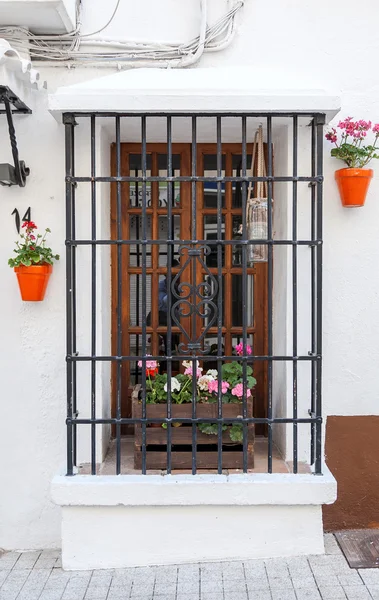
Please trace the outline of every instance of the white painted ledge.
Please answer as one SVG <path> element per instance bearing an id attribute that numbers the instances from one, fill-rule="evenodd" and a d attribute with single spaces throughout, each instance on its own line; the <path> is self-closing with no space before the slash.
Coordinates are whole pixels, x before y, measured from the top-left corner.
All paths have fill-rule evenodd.
<path id="1" fill-rule="evenodd" d="M 322 90 L 313 89 L 311 82 L 306 83 L 304 73 L 300 78 L 298 74 L 257 72 L 257 68 L 243 67 L 226 67 L 222 68 L 166 69 L 139 69 L 124 71 L 70 86 L 61 87 L 49 97 L 49 111 L 60 121 L 63 112 L 122 112 L 126 113 L 189 112 L 216 112 L 283 113 L 294 112 L 306 114 L 318 112 L 326 115 L 326 120 L 330 121 L 340 110 L 340 101 L 339 97 Z M 298 88 L 301 81 L 302 88 Z"/>
<path id="2" fill-rule="evenodd" d="M 331 504 L 336 500 L 337 482 L 325 465 L 324 474 L 320 476 L 313 475 L 273 474 L 209 475 L 167 475 L 163 476 L 155 475 L 148 476 L 138 475 L 103 476 L 77 475 L 72 477 L 56 476 L 52 483 L 52 500 L 60 506 L 209 506 L 254 506 L 263 505 L 290 506 Z"/>

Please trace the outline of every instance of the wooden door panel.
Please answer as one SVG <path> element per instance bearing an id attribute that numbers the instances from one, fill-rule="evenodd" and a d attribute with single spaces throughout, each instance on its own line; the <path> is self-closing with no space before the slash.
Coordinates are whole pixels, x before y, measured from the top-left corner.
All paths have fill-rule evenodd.
<path id="1" fill-rule="evenodd" d="M 195 232 L 198 240 L 216 239 L 219 219 L 222 219 L 222 234 L 226 240 L 235 239 L 235 231 L 242 219 L 241 192 L 237 185 L 227 182 L 221 186 L 223 199 L 221 214 L 217 210 L 217 189 L 202 183 L 196 183 L 196 227 L 194 231 L 192 225 L 192 182 L 181 182 L 178 195 L 173 189 L 172 217 L 182 240 L 191 240 Z M 141 352 L 140 341 L 142 331 L 140 310 L 138 304 L 141 293 L 142 260 L 133 245 L 122 245 L 121 249 L 122 263 L 122 355 L 132 356 Z M 228 244 L 222 247 L 222 276 L 225 292 L 222 299 L 223 317 L 222 333 L 225 355 L 231 355 L 233 344 L 242 340 L 242 323 L 239 315 L 238 292 L 241 286 L 242 265 L 238 263 L 238 238 L 235 245 Z M 150 340 L 149 353 L 158 355 L 167 330 L 162 323 L 159 309 L 160 285 L 167 270 L 162 261 L 162 248 L 167 252 L 167 247 L 154 244 L 145 251 L 149 254 L 146 271 L 147 275 L 148 316 L 147 336 Z M 248 323 L 247 336 L 253 340 L 253 350 L 256 355 L 267 354 L 267 263 L 256 263 L 248 267 L 247 274 L 251 279 L 253 316 Z M 121 183 L 121 231 L 123 239 L 129 239 L 140 231 L 142 215 L 141 190 L 129 183 Z M 149 186 L 146 216 L 150 239 L 159 240 L 166 223 L 167 208 L 161 200 L 162 192 L 159 182 L 154 182 Z M 198 259 L 195 272 L 190 261 L 185 269 L 189 251 L 184 250 L 180 257 L 180 265 L 172 270 L 174 276 L 181 270 L 181 281 L 199 285 L 207 278 L 217 277 L 217 252 L 212 256 L 202 257 L 206 265 L 206 270 Z M 134 362 L 122 362 L 121 379 L 121 412 L 123 417 L 131 417 L 131 389 L 138 380 L 138 370 Z M 253 366 L 256 379 L 254 415 L 263 418 L 267 413 L 267 364 L 258 360 Z M 117 245 L 112 245 L 112 354 L 117 355 L 117 313 L 118 305 Z M 137 174 L 138 158 L 141 154 L 141 144 L 121 144 L 121 175 Z M 166 174 L 164 166 L 167 144 L 147 144 L 148 164 L 151 175 Z M 224 144 L 222 148 L 223 154 L 223 171 L 226 176 L 234 175 L 241 150 L 241 144 Z M 216 158 L 216 144 L 198 144 L 197 175 L 204 175 Z M 191 144 L 172 144 L 172 156 L 180 155 L 180 175 L 191 175 Z M 117 239 L 117 184 L 111 184 L 111 239 Z M 112 417 L 116 414 L 117 401 L 116 392 L 117 365 L 112 363 Z M 207 323 L 197 314 L 195 321 L 196 338 L 200 339 L 207 328 Z M 194 335 L 193 320 L 181 316 L 180 325 L 190 337 Z M 208 339 L 217 338 L 217 321 L 207 331 Z M 112 176 L 116 174 L 115 146 L 113 144 L 111 155 Z M 175 325 L 171 331 L 176 340 L 186 338 Z M 122 427 L 122 433 L 131 433 L 132 428 Z M 253 145 L 247 145 L 247 153 L 251 155 Z M 257 433 L 264 433 L 264 427 L 257 426 Z M 204 368 L 214 368 L 204 360 Z"/>

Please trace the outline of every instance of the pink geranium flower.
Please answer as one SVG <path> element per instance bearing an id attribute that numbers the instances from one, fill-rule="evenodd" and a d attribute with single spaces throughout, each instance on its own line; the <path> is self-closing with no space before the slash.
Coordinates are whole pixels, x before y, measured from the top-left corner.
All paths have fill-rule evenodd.
<path id="1" fill-rule="evenodd" d="M 158 364 L 156 360 L 147 360 L 145 364 L 146 364 L 146 369 L 153 370 L 157 368 L 158 366 Z M 138 361 L 138 366 L 142 368 L 143 364 L 142 360 L 140 361 Z M 152 355 L 148 355 L 146 356 L 150 356 Z"/>
<path id="2" fill-rule="evenodd" d="M 208 381 L 208 391 L 211 393 L 218 393 L 218 380 Z M 223 381 L 222 380 L 221 385 L 222 394 L 226 393 L 230 386 L 229 382 Z"/>
<path id="3" fill-rule="evenodd" d="M 243 394 L 243 385 L 242 383 L 238 383 L 231 391 L 231 393 L 239 398 L 242 398 Z M 246 391 L 246 396 L 248 399 L 251 395 L 251 391 L 252 390 L 248 389 Z"/>
<path id="4" fill-rule="evenodd" d="M 242 342 L 235 346 L 235 350 L 237 354 L 237 355 L 242 356 L 244 352 L 244 346 Z M 251 355 L 252 353 L 252 349 L 250 345 L 246 344 L 246 353 L 247 355 Z"/>

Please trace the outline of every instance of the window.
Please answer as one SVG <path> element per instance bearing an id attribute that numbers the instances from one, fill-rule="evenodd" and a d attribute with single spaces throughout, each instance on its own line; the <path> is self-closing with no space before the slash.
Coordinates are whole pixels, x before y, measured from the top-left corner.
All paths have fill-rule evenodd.
<path id="1" fill-rule="evenodd" d="M 162 115 L 111 115 L 104 117 L 115 126 L 111 157 L 111 172 L 104 177 L 97 174 L 96 115 L 66 115 L 67 282 L 68 475 L 77 462 L 78 436 L 85 425 L 90 425 L 91 473 L 97 473 L 97 431 L 110 425 L 115 439 L 115 472 L 121 473 L 121 439 L 124 434 L 134 435 L 134 460 L 143 473 L 155 468 L 200 470 L 234 468 L 249 471 L 254 465 L 254 436 L 267 435 L 267 470 L 272 473 L 274 449 L 284 430 L 292 446 L 292 470 L 298 473 L 299 428 L 307 429 L 311 463 L 319 473 L 321 468 L 321 293 L 322 115 Z M 239 364 L 241 396 L 219 391 L 204 400 L 193 377 L 190 396 L 184 404 L 177 404 L 171 382 L 186 371 L 182 361 L 188 361 L 195 373 L 197 363 L 204 372 L 218 370 L 217 385 L 220 390 L 223 365 Z M 99 259 L 105 247 L 111 248 L 112 322 L 108 337 L 112 339 L 111 355 L 99 351 L 98 335 Z M 91 300 L 90 352 L 86 354 L 78 346 L 78 265 L 81 246 L 90 248 Z M 246 209 L 249 183 L 255 186 L 258 180 L 268 182 L 267 239 L 251 239 L 248 233 Z M 90 148 L 91 166 L 89 175 L 75 176 L 74 121 L 91 123 Z M 304 288 L 309 295 L 309 351 L 298 352 L 299 290 L 303 284 L 305 248 L 309 255 Z M 91 234 L 87 239 L 77 236 L 76 219 L 80 187 L 90 184 Z M 275 131 L 276 121 L 292 143 L 292 160 L 287 161 L 287 172 L 274 174 Z M 267 175 L 260 177 L 252 167 L 254 127 L 264 120 Z M 99 186 L 111 186 L 111 229 L 107 240 L 99 236 Z M 91 394 L 88 418 L 79 414 L 78 370 L 84 362 L 90 365 Z M 111 364 L 112 397 L 110 414 L 104 407 L 99 417 L 98 387 L 104 384 L 99 368 Z M 167 399 L 153 402 L 151 374 L 146 374 L 146 362 L 152 360 L 158 362 L 158 375 L 165 377 Z M 310 125 L 308 161 L 298 158 L 299 119 Z M 165 143 L 150 143 L 146 121 L 163 120 L 167 134 Z M 120 141 L 125 118 L 140 130 L 140 143 Z M 180 121 L 192 126 L 186 142 L 173 142 L 173 125 Z M 303 236 L 299 226 L 299 200 L 307 197 L 308 234 Z M 256 244 L 267 245 L 267 262 L 253 262 L 250 250 Z M 202 143 L 204 122 L 216 124 L 214 141 Z M 274 205 L 280 218 L 283 211 L 287 214 L 276 228 Z M 292 305 L 283 309 L 289 285 Z M 278 389 L 291 376 L 291 389 Z M 249 389 L 251 369 L 258 383 Z M 224 122 L 227 136 L 239 141 L 223 141 Z M 290 212 L 293 220 L 290 230 L 285 228 Z M 299 165 L 310 172 L 299 176 Z M 307 374 L 304 380 L 301 365 L 306 365 Z M 292 335 L 287 333 L 290 316 Z"/>

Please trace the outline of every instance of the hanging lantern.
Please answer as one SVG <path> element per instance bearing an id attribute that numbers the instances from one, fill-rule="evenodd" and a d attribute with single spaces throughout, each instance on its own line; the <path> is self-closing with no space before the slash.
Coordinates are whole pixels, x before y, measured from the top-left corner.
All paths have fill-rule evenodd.
<path id="1" fill-rule="evenodd" d="M 264 240 L 268 239 L 268 203 L 267 182 L 258 181 L 254 187 L 254 194 L 253 189 L 252 182 L 249 183 L 247 202 L 247 213 L 246 217 L 247 227 L 247 234 L 248 240 Z M 253 177 L 255 165 L 255 159 L 257 155 L 257 177 L 266 177 L 266 168 L 264 154 L 262 125 L 261 125 L 255 135 L 252 158 L 251 173 Z M 268 258 L 268 244 L 250 244 L 248 247 L 248 262 L 267 262 Z"/>

